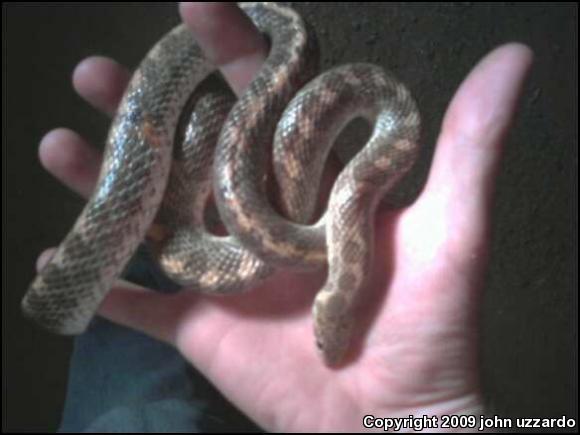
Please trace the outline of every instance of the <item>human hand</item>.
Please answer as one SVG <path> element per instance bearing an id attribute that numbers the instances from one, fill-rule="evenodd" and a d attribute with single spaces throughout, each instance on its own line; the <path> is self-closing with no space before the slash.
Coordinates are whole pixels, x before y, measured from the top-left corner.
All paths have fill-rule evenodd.
<path id="1" fill-rule="evenodd" d="M 517 97 L 532 57 L 528 48 L 511 43 L 492 52 L 478 64 L 456 93 L 445 117 L 428 181 L 418 199 L 407 209 L 382 213 L 377 219 L 375 275 L 357 315 L 359 326 L 352 363 L 337 371 L 322 365 L 314 347 L 310 310 L 313 296 L 323 283 L 322 273 L 304 274 L 279 273 L 249 293 L 218 298 L 185 292 L 169 296 L 122 283 L 110 292 L 100 308 L 100 315 L 171 343 L 240 408 L 265 429 L 290 431 L 361 430 L 363 415 L 393 416 L 483 413 L 478 374 L 478 312 L 489 228 L 489 214 L 495 177 L 502 151 L 502 141 L 514 113 Z M 268 47 L 237 8 L 221 4 L 185 4 L 180 7 L 182 16 L 209 57 L 217 63 L 234 90 L 240 93 L 258 71 Z M 40 146 L 40 159 L 48 171 L 82 195 L 89 196 L 99 171 L 100 156 L 73 131 L 59 129 L 46 135 Z M 90 58 L 78 65 L 73 78 L 74 87 L 88 102 L 112 115 L 130 76 L 128 72 L 110 59 Z"/>

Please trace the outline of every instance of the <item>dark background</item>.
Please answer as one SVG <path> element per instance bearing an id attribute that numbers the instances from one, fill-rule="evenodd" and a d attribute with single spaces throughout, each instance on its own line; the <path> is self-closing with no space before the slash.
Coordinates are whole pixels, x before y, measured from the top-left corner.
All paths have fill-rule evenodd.
<path id="1" fill-rule="evenodd" d="M 325 66 L 368 60 L 390 69 L 407 84 L 418 101 L 423 118 L 425 151 L 412 187 L 418 188 L 424 180 L 444 111 L 459 83 L 483 55 L 501 43 L 515 40 L 528 44 L 537 56 L 507 148 L 498 184 L 491 262 L 487 278 L 483 316 L 483 387 L 493 410 L 506 416 L 549 417 L 577 416 L 577 196 L 577 4 L 478 4 L 466 2 L 454 4 L 295 4 L 297 8 L 318 30 Z M 82 201 L 43 171 L 37 159 L 37 143 L 48 130 L 60 126 L 70 127 L 101 147 L 108 128 L 108 119 L 88 107 L 74 92 L 69 81 L 76 62 L 92 54 L 110 55 L 133 68 L 156 40 L 179 21 L 175 4 L 24 5 L 17 3 L 3 4 L 3 339 L 3 429 L 10 431 L 49 431 L 57 429 L 63 400 L 71 340 L 47 334 L 21 317 L 19 303 L 34 274 L 35 257 L 44 248 L 58 244 L 82 208 Z"/>

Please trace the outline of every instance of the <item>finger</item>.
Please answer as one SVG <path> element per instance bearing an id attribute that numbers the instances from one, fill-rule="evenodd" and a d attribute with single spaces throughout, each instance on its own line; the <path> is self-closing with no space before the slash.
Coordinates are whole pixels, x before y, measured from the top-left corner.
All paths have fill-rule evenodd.
<path id="1" fill-rule="evenodd" d="M 503 150 L 503 143 L 514 116 L 519 96 L 534 55 L 529 48 L 521 44 L 511 43 L 497 48 L 480 61 L 460 87 L 453 99 L 445 116 L 430 174 L 424 191 L 415 207 L 429 224 L 417 224 L 416 228 L 425 228 L 425 238 L 414 237 L 418 240 L 423 239 L 424 247 L 416 251 L 426 254 L 425 260 L 429 261 L 440 252 L 442 246 L 457 259 L 477 257 L 478 251 L 484 248 L 487 237 L 489 206 Z M 433 249 L 429 251 L 429 240 Z"/>
<path id="2" fill-rule="evenodd" d="M 107 295 L 99 308 L 98 313 L 104 317 L 118 324 L 132 328 L 169 343 L 174 343 L 176 330 L 180 320 L 186 313 L 185 308 L 190 309 L 189 305 L 183 303 L 183 297 L 194 297 L 193 294 L 183 294 L 178 301 L 167 295 L 161 294 L 123 280 L 118 280 L 114 287 Z M 37 273 L 41 270 L 55 254 L 56 248 L 45 249 L 39 256 L 36 265 Z"/>
<path id="3" fill-rule="evenodd" d="M 180 325 L 186 321 L 198 307 L 194 302 L 198 296 L 192 292 L 183 292 L 172 295 L 157 292 L 123 280 L 118 280 L 114 287 L 107 295 L 99 307 L 98 314 L 116 323 L 136 330 L 171 344 L 175 344 Z"/>
<path id="4" fill-rule="evenodd" d="M 76 133 L 70 129 L 60 128 L 52 131 L 45 135 L 41 141 L 39 148 L 39 159 L 46 170 L 67 186 L 85 198 L 91 195 L 99 173 L 101 162 L 101 156 L 99 152 Z"/>
<path id="5" fill-rule="evenodd" d="M 39 256 L 36 263 L 36 272 L 40 272 L 42 269 L 54 255 L 56 251 L 56 248 L 49 248 L 42 252 Z"/>
<path id="6" fill-rule="evenodd" d="M 79 63 L 75 69 L 73 75 L 73 85 L 78 94 L 93 106 L 111 116 L 113 116 L 121 100 L 122 96 L 130 78 L 130 73 L 127 69 L 111 59 L 104 57 L 94 56 L 86 59 Z"/>
<path id="7" fill-rule="evenodd" d="M 181 2 L 180 11 L 183 20 L 192 32 L 195 38 L 210 61 L 219 67 L 224 76 L 234 91 L 238 96 L 245 89 L 259 70 L 267 55 L 268 51 L 267 43 L 247 16 L 233 3 L 199 3 Z"/>

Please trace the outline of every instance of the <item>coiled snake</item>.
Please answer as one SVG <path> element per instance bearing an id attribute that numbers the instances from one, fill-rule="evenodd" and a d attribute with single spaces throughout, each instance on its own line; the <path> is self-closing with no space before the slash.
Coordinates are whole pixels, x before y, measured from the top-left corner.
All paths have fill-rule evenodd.
<path id="1" fill-rule="evenodd" d="M 242 4 L 242 8 L 270 42 L 270 53 L 260 72 L 237 102 L 207 78 L 216 68 L 206 60 L 184 24 L 176 27 L 157 43 L 137 69 L 127 89 L 109 133 L 101 171 L 95 191 L 73 227 L 52 258 L 32 283 L 22 303 L 24 312 L 50 330 L 66 335 L 84 332 L 100 303 L 146 235 L 164 271 L 173 279 L 191 289 L 214 294 L 226 294 L 250 288 L 279 268 L 311 269 L 329 264 L 326 283 L 316 296 L 313 306 L 314 328 L 317 343 L 327 364 L 339 363 L 348 347 L 356 297 L 367 285 L 373 249 L 373 216 L 381 198 L 408 170 L 416 158 L 420 119 L 415 104 L 406 87 L 376 65 L 360 63 L 338 67 L 315 77 L 317 66 L 317 48 L 314 36 L 300 16 L 289 8 L 273 4 Z M 336 137 L 349 122 L 362 116 L 373 126 L 366 145 L 346 166 L 334 183 L 324 217 L 311 224 L 323 166 Z M 210 233 L 204 225 L 204 208 L 212 191 L 219 214 L 230 235 L 224 238 Z M 270 165 L 278 187 L 277 207 L 267 197 L 268 174 Z"/>

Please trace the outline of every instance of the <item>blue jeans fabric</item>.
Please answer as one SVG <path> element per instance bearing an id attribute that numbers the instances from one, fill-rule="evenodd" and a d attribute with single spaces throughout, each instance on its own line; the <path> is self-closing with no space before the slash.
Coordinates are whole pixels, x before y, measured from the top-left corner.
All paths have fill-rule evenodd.
<path id="1" fill-rule="evenodd" d="M 138 332 L 112 323 L 97 316 L 86 332 L 76 338 L 70 363 L 68 384 L 60 432 L 198 432 L 261 431 L 254 424 L 240 413 L 172 347 Z M 151 262 L 146 249 L 142 246 L 130 263 L 124 275 L 125 279 L 162 292 L 173 292 L 179 290 Z"/>

